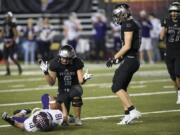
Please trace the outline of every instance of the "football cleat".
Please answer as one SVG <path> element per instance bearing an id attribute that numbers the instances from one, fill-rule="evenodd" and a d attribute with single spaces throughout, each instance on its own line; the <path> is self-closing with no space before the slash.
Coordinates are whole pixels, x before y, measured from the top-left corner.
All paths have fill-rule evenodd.
<path id="1" fill-rule="evenodd" d="M 116 124 L 119 125 L 125 125 L 129 123 L 127 123 L 130 117 L 130 115 L 125 115 L 122 120 L 118 123 Z"/>
<path id="2" fill-rule="evenodd" d="M 178 98 L 176 102 L 176 104 L 180 104 L 180 98 Z"/>
<path id="3" fill-rule="evenodd" d="M 127 124 L 131 123 L 134 119 L 137 119 L 141 117 L 141 113 L 135 109 L 131 111 L 130 112 L 128 121 L 127 119 Z"/>
<path id="4" fill-rule="evenodd" d="M 76 116 L 75 121 L 75 125 L 78 126 L 82 126 L 82 121 L 78 118 Z"/>
<path id="5" fill-rule="evenodd" d="M 6 119 L 8 116 L 7 112 L 4 112 L 2 115 L 2 119 L 5 120 L 6 120 Z"/>
<path id="6" fill-rule="evenodd" d="M 74 116 L 70 114 L 68 117 L 68 123 L 73 124 L 75 123 L 75 117 Z"/>
<path id="7" fill-rule="evenodd" d="M 2 119 L 9 123 L 9 124 L 14 125 L 15 121 L 10 117 L 9 117 L 7 112 L 4 112 L 2 115 Z"/>

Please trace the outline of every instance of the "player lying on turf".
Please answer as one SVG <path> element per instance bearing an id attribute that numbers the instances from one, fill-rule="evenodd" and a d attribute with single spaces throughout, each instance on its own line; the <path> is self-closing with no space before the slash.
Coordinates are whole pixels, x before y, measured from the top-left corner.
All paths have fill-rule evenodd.
<path id="1" fill-rule="evenodd" d="M 2 119 L 4 120 L 15 127 L 22 129 L 28 132 L 43 131 L 50 131 L 54 129 L 59 125 L 66 125 L 67 121 L 67 112 L 64 103 L 58 104 L 55 105 L 57 106 L 53 106 L 54 102 L 54 101 L 53 97 L 49 96 L 48 94 L 44 94 L 41 99 L 42 103 L 42 109 L 38 109 L 36 108 L 31 112 L 31 110 L 30 109 L 26 109 L 18 110 L 14 111 L 13 116 L 8 116 L 8 113 L 6 112 L 5 111 L 2 115 Z M 31 113 L 31 114 L 29 117 L 26 115 L 30 114 Z M 52 108 L 51 110 L 51 104 L 54 109 Z"/>

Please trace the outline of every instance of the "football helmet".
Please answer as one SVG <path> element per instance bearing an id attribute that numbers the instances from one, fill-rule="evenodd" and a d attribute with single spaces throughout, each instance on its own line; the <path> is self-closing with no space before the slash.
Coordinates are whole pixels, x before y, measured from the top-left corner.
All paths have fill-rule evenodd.
<path id="1" fill-rule="evenodd" d="M 170 4 L 168 11 L 170 12 L 174 11 L 179 12 L 180 10 L 178 5 L 172 4 L 171 6 Z"/>
<path id="2" fill-rule="evenodd" d="M 75 51 L 73 47 L 69 45 L 67 45 L 63 46 L 60 50 L 58 55 L 59 55 L 61 63 L 64 64 L 69 64 L 72 59 L 76 57 L 76 55 Z"/>
<path id="3" fill-rule="evenodd" d="M 176 19 L 180 17 L 180 6 L 176 4 L 172 3 L 169 7 L 169 9 L 168 9 L 170 17 Z M 176 13 L 171 13 L 174 12 Z"/>
<path id="4" fill-rule="evenodd" d="M 12 21 L 13 17 L 13 13 L 9 11 L 9 12 L 6 13 L 5 16 L 6 21 L 8 22 Z"/>
<path id="5" fill-rule="evenodd" d="M 116 24 L 120 24 L 125 21 L 129 18 L 131 14 L 129 9 L 129 5 L 125 4 L 120 4 L 116 6 L 113 11 L 113 22 Z"/>
<path id="6" fill-rule="evenodd" d="M 38 114 L 33 117 L 33 121 L 36 127 L 41 131 L 48 131 L 52 130 L 53 126 L 52 125 L 52 116 L 49 116 L 51 115 L 45 112 L 39 112 Z"/>

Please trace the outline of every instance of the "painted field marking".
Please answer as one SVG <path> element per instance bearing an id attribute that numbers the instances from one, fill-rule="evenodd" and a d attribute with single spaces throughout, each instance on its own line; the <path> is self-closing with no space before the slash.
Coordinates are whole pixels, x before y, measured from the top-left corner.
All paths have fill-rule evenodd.
<path id="1" fill-rule="evenodd" d="M 163 92 L 155 92 L 141 93 L 137 93 L 131 94 L 129 95 L 133 97 L 140 96 L 148 96 L 155 95 L 168 94 L 175 93 L 175 91 L 165 91 Z M 0 104 L 0 107 L 14 106 L 19 105 L 26 105 L 35 104 L 39 104 L 42 102 L 38 101 L 31 101 L 33 102 L 28 102 L 14 103 Z M 83 100 L 89 100 L 100 99 L 104 99 L 117 98 L 117 96 L 113 95 L 109 95 L 111 96 L 104 96 L 90 97 L 84 97 Z"/>
<path id="2" fill-rule="evenodd" d="M 92 117 L 88 117 L 82 118 L 83 121 L 90 120 L 104 119 L 113 118 L 124 116 L 125 115 L 107 115 L 109 116 L 104 116 Z M 146 112 L 142 113 L 142 115 L 156 114 L 171 113 L 176 112 L 180 112 L 180 108 L 179 110 L 164 110 L 160 111 Z M 12 125 L 0 125 L 0 128 L 10 127 Z"/>

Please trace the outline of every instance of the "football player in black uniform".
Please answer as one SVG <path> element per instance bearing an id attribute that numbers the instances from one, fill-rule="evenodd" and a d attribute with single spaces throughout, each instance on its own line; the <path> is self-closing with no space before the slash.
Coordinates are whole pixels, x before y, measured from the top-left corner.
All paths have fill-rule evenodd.
<path id="1" fill-rule="evenodd" d="M 22 69 L 20 65 L 16 59 L 14 58 L 14 54 L 16 50 L 15 41 L 18 35 L 17 32 L 16 28 L 16 24 L 12 21 L 13 16 L 12 12 L 8 12 L 5 17 L 5 21 L 3 25 L 3 29 L 4 45 L 4 58 L 6 66 L 6 74 L 4 75 L 9 75 L 11 74 L 9 64 L 8 58 L 10 57 L 13 62 L 17 65 L 19 73 L 20 74 L 22 73 Z"/>
<path id="2" fill-rule="evenodd" d="M 169 7 L 169 15 L 162 23 L 162 30 L 160 34 L 160 39 L 163 40 L 165 36 L 166 38 L 166 51 L 165 60 L 167 68 L 168 71 L 172 80 L 177 91 L 178 97 L 176 103 L 179 104 L 180 104 L 180 4 L 177 3 L 179 2 L 173 2 Z"/>
<path id="3" fill-rule="evenodd" d="M 86 73 L 84 75 L 83 72 L 84 63 L 76 56 L 75 51 L 72 46 L 66 45 L 61 48 L 57 57 L 55 58 L 50 62 L 49 71 L 48 70 L 48 66 L 47 62 L 40 61 L 40 67 L 44 73 L 46 79 L 49 84 L 50 85 L 54 85 L 56 81 L 56 77 L 58 80 L 58 88 L 57 103 L 61 103 L 62 101 L 64 102 L 68 112 L 69 113 L 71 102 L 74 109 L 75 117 L 75 124 L 78 125 L 82 125 L 81 118 L 80 120 L 81 110 L 81 106 L 83 105 L 82 98 L 83 91 L 81 85 L 85 83 L 86 81 L 87 80 L 91 78 L 91 74 Z"/>
<path id="4" fill-rule="evenodd" d="M 122 61 L 121 62 L 120 66 L 116 69 L 113 79 L 112 90 L 120 99 L 122 103 L 125 114 L 125 115 L 122 120 L 118 123 L 116 124 L 121 125 L 125 125 L 130 123 L 135 119 L 141 117 L 141 112 L 137 111 L 131 100 L 129 94 L 128 96 L 127 88 L 131 80 L 134 73 L 138 70 L 140 65 L 138 57 L 138 52 L 140 45 L 141 37 L 139 25 L 137 23 L 133 18 L 131 15 L 129 5 L 125 4 L 118 4 L 113 11 L 113 18 L 114 22 L 121 25 L 121 37 L 123 45 L 121 49 L 115 54 L 113 58 L 109 59 L 106 64 L 108 68 L 109 67 L 110 67 L 118 61 Z"/>

